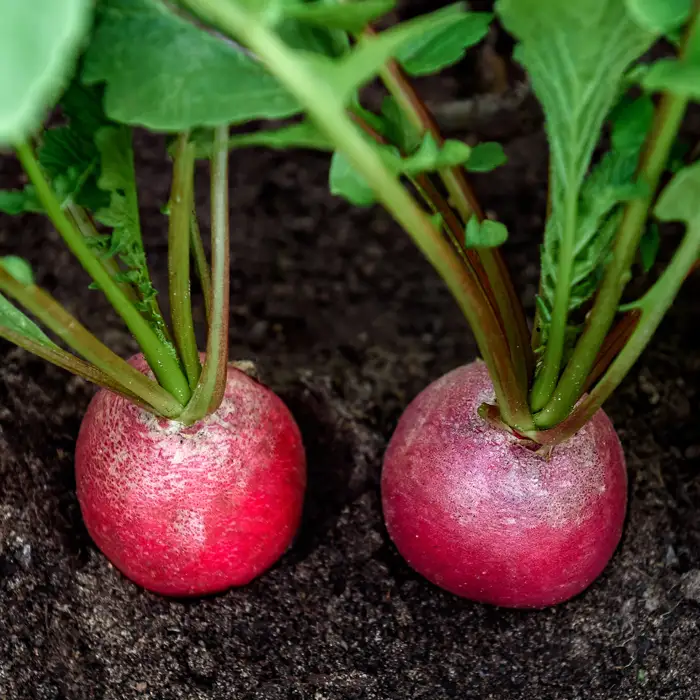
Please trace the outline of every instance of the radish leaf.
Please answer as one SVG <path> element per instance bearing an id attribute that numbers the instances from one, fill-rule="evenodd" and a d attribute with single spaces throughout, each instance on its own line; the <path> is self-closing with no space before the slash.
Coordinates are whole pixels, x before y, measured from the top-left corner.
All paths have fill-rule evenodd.
<path id="1" fill-rule="evenodd" d="M 370 23 L 390 11 L 396 4 L 395 0 L 362 0 L 346 4 L 331 4 L 319 0 L 307 4 L 302 2 L 285 4 L 284 13 L 286 17 L 327 28 L 346 30 L 352 32 L 359 32 Z"/>
<path id="2" fill-rule="evenodd" d="M 508 160 L 502 146 L 496 142 L 485 142 L 477 145 L 472 148 L 469 158 L 465 165 L 466 169 L 471 172 L 488 172 L 504 164 Z"/>
<path id="3" fill-rule="evenodd" d="M 434 12 L 432 16 L 447 20 L 425 31 L 403 46 L 399 51 L 396 58 L 409 75 L 416 76 L 432 74 L 462 59 L 467 49 L 482 40 L 487 33 L 493 15 L 489 13 L 468 12 L 464 3 L 457 3 Z"/>
<path id="4" fill-rule="evenodd" d="M 604 122 L 617 100 L 626 71 L 651 45 L 655 34 L 639 27 L 631 18 L 622 1 L 580 0 L 574 3 L 562 3 L 557 0 L 498 0 L 497 11 L 506 28 L 519 40 L 515 55 L 528 71 L 535 93 L 543 106 L 550 147 L 550 184 L 552 211 L 546 226 L 542 257 L 543 280 L 540 307 L 549 311 L 541 317 L 543 341 L 549 340 L 546 359 L 547 376 L 540 392 L 546 402 L 556 381 L 564 354 L 569 313 L 595 291 L 601 266 L 606 260 L 612 235 L 608 218 L 617 202 L 626 200 L 634 194 L 634 187 L 621 176 L 627 162 L 627 154 L 616 155 L 603 164 L 604 171 L 593 179 L 588 194 L 580 192 Z"/>
<path id="5" fill-rule="evenodd" d="M 475 216 L 471 216 L 467 223 L 465 231 L 465 243 L 467 248 L 490 247 L 496 247 L 501 245 L 507 241 L 508 235 L 508 231 L 505 225 L 500 222 L 487 219 L 480 222 Z"/>
<path id="6" fill-rule="evenodd" d="M 44 114 L 52 105 L 72 72 L 85 34 L 89 26 L 92 3 L 88 0 L 34 0 L 27 2 L 16 0 L 0 0 L 0 95 L 0 144 L 10 144 L 26 137 L 40 122 Z"/>
<path id="7" fill-rule="evenodd" d="M 95 33 L 86 54 L 82 78 L 86 84 L 106 83 L 105 110 L 112 119 L 129 124 L 137 124 L 161 131 L 179 131 L 198 126 L 214 126 L 223 123 L 239 123 L 258 118 L 277 118 L 289 116 L 300 111 L 298 104 L 257 61 L 239 46 L 209 33 L 168 9 L 163 3 L 156 0 L 103 0 L 99 8 Z"/>
<path id="8" fill-rule="evenodd" d="M 662 34 L 678 28 L 686 22 L 692 9 L 692 0 L 626 0 L 627 7 L 634 20 L 642 27 L 656 33 Z"/>
<path id="9" fill-rule="evenodd" d="M 4 296 L 0 293 L 0 326 L 20 334 L 44 345 L 55 347 L 55 345 L 37 325 Z M 34 285 L 34 277 L 30 265 L 24 259 L 14 256 L 0 257 L 0 268 L 23 285 Z"/>

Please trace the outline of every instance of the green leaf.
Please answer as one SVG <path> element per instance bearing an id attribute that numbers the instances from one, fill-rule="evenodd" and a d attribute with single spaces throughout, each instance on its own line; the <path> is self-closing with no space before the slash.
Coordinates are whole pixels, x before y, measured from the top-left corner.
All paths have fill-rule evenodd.
<path id="1" fill-rule="evenodd" d="M 62 97 L 59 104 L 67 121 L 66 125 L 47 129 L 44 133 L 38 156 L 41 165 L 50 178 L 55 191 L 64 201 L 70 197 L 77 204 L 90 210 L 95 211 L 109 204 L 109 196 L 98 187 L 97 181 L 99 176 L 100 162 L 99 152 L 95 143 L 95 135 L 100 128 L 111 123 L 106 117 L 102 109 L 102 92 L 94 88 L 87 88 L 74 81 Z"/>
<path id="2" fill-rule="evenodd" d="M 52 347 L 56 346 L 40 328 L 2 294 L 0 294 L 0 325 L 33 340 Z M 0 257 L 0 267 L 23 285 L 34 285 L 34 278 L 30 264 L 23 259 L 15 256 Z"/>
<path id="3" fill-rule="evenodd" d="M 22 190 L 0 190 L 0 211 L 10 215 L 18 215 L 24 213 L 43 213 L 43 208 L 32 185 L 28 185 Z"/>
<path id="4" fill-rule="evenodd" d="M 331 194 L 343 197 L 352 204 L 359 207 L 368 207 L 375 203 L 374 192 L 363 177 L 357 173 L 345 156 L 339 152 L 335 152 L 332 157 L 329 178 L 329 186 Z"/>
<path id="5" fill-rule="evenodd" d="M 320 79 L 333 86 L 334 92 L 343 105 L 348 105 L 353 99 L 357 90 L 374 77 L 388 60 L 398 55 L 409 46 L 413 45 L 426 35 L 439 32 L 454 24 L 454 12 L 438 11 L 403 22 L 375 36 L 363 38 L 349 54 L 342 59 L 333 61 L 324 57 L 313 55 L 307 57 L 309 65 L 318 72 Z"/>
<path id="6" fill-rule="evenodd" d="M 652 65 L 642 78 L 641 83 L 643 88 L 650 92 L 668 91 L 681 96 L 700 101 L 700 64 L 674 59 L 662 59 Z"/>
<path id="7" fill-rule="evenodd" d="M 502 146 L 496 142 L 485 142 L 474 146 L 471 150 L 471 154 L 465 166 L 468 171 L 475 172 L 488 172 L 504 164 L 508 160 Z"/>
<path id="8" fill-rule="evenodd" d="M 654 116 L 654 103 L 649 95 L 643 95 L 637 98 L 632 99 L 626 96 L 618 103 L 610 115 L 609 119 L 611 123 L 611 141 L 614 149 L 621 152 L 628 151 L 639 151 L 644 144 L 651 128 Z"/>
<path id="9" fill-rule="evenodd" d="M 654 214 L 660 221 L 680 221 L 690 224 L 700 219 L 700 198 L 698 194 L 700 190 L 700 162 L 696 162 L 677 173 L 662 192 L 654 209 Z"/>
<path id="10" fill-rule="evenodd" d="M 98 182 L 100 189 L 109 194 L 109 205 L 97 211 L 95 217 L 98 222 L 112 229 L 106 253 L 109 257 L 117 255 L 127 269 L 127 276 L 122 280 L 132 282 L 137 287 L 142 303 L 138 306 L 141 312 L 148 315 L 152 310 L 151 303 L 156 299 L 156 291 L 151 282 L 141 235 L 132 143 L 131 128 L 121 125 L 103 127 L 95 134 L 95 141 L 100 157 L 100 176 Z M 148 319 L 155 328 L 161 325 L 161 319 L 153 315 Z"/>
<path id="11" fill-rule="evenodd" d="M 229 139 L 229 147 L 234 148 L 240 148 L 262 146 L 275 149 L 286 149 L 301 148 L 325 151 L 333 151 L 333 146 L 323 134 L 311 122 L 305 121 L 273 129 L 233 135 Z M 195 138 L 197 158 L 205 158 L 211 156 L 212 144 L 212 133 L 208 131 L 197 134 Z"/>
<path id="12" fill-rule="evenodd" d="M 290 116 L 300 111 L 298 103 L 249 53 L 233 43 L 214 36 L 179 16 L 158 0 L 102 0 L 94 35 L 86 54 L 82 78 L 86 84 L 105 82 L 105 108 L 108 116 L 119 122 L 142 125 L 159 131 L 180 131 L 200 126 L 214 126 L 223 123 L 240 123 L 260 118 L 271 119 Z"/>
<path id="13" fill-rule="evenodd" d="M 315 2 L 294 4 L 288 4 L 284 11 L 287 17 L 303 22 L 327 28 L 346 30 L 350 32 L 359 32 L 372 22 L 390 11 L 396 5 L 395 0 L 364 0 L 343 4 L 332 4 L 317 0 Z"/>
<path id="14" fill-rule="evenodd" d="M 481 222 L 473 215 L 467 222 L 465 233 L 465 243 L 467 248 L 492 247 L 496 247 L 501 245 L 507 241 L 508 235 L 508 231 L 505 225 L 499 222 L 486 219 Z"/>
<path id="15" fill-rule="evenodd" d="M 648 30 L 659 34 L 663 34 L 679 27 L 687 21 L 692 9 L 692 0 L 625 0 L 628 10 L 637 23 L 642 27 Z"/>
<path id="16" fill-rule="evenodd" d="M 549 312 L 541 315 L 543 336 L 548 337 L 550 320 L 557 332 L 548 381 L 556 378 L 567 339 L 570 312 L 580 306 L 594 292 L 607 257 L 615 223 L 614 204 L 635 195 L 635 187 L 619 175 L 631 163 L 634 167 L 638 153 L 610 156 L 582 193 L 582 187 L 605 120 L 618 100 L 629 66 L 646 51 L 655 39 L 654 34 L 639 27 L 629 14 L 622 0 L 581 0 L 563 3 L 558 0 L 498 0 L 497 12 L 505 26 L 520 41 L 514 54 L 527 70 L 535 92 L 543 107 L 550 149 L 550 180 L 552 211 L 547 223 L 542 251 L 542 292 L 539 304 Z M 555 303 L 557 294 L 566 295 L 566 315 L 551 313 L 555 307 L 564 308 L 563 302 Z M 622 132 L 618 132 L 618 138 L 624 140 Z"/>
<path id="17" fill-rule="evenodd" d="M 415 151 L 419 147 L 422 137 L 420 132 L 409 118 L 404 110 L 401 108 L 393 97 L 385 97 L 382 104 L 381 111 L 381 117 L 382 133 L 388 140 L 399 148 L 403 153 L 410 153 Z"/>
<path id="18" fill-rule="evenodd" d="M 9 144 L 23 139 L 38 126 L 45 112 L 51 107 L 73 70 L 84 37 L 89 27 L 92 4 L 91 0 L 34 0 L 27 2 L 16 0 L 0 0 L 0 102 L 0 144 Z"/>
<path id="19" fill-rule="evenodd" d="M 471 148 L 461 141 L 447 140 L 439 147 L 432 134 L 426 133 L 417 149 L 412 154 L 402 157 L 396 147 L 373 144 L 391 171 L 397 175 L 413 177 L 425 172 L 429 172 L 461 165 L 470 158 Z M 376 198 L 373 191 L 362 177 L 354 171 L 351 165 L 343 155 L 336 152 L 332 159 L 330 175 L 330 193 L 342 196 L 357 206 L 368 206 L 374 203 Z"/>
<path id="20" fill-rule="evenodd" d="M 647 274 L 652 268 L 656 260 L 660 246 L 660 234 L 658 225 L 652 221 L 646 228 L 640 241 L 640 254 L 642 269 Z"/>
<path id="21" fill-rule="evenodd" d="M 432 74 L 462 59 L 469 47 L 475 45 L 485 37 L 493 17 L 490 13 L 469 12 L 464 3 L 458 3 L 433 12 L 432 16 L 446 20 L 420 34 L 401 48 L 396 57 L 408 74 L 415 76 Z"/>

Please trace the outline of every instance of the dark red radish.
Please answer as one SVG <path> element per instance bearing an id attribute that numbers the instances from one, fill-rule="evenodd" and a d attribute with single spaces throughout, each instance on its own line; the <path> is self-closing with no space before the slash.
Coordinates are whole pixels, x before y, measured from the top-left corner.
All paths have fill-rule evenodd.
<path id="1" fill-rule="evenodd" d="M 300 522 L 306 478 L 305 458 L 299 431 L 288 409 L 274 393 L 236 368 L 229 366 L 224 401 L 217 411 L 191 427 L 159 419 L 112 392 L 101 389 L 92 400 L 81 426 L 76 453 L 76 476 L 78 497 L 87 529 L 100 549 L 118 569 L 139 585 L 163 595 L 182 596 L 209 594 L 245 584 L 270 567 L 288 547 Z M 141 371 L 147 372 L 146 361 L 139 355 L 129 361 Z"/>
<path id="2" fill-rule="evenodd" d="M 494 401 L 493 387 L 484 362 L 478 362 L 458 368 L 437 380 L 416 397 L 403 414 L 385 455 L 381 485 L 385 520 L 391 538 L 410 566 L 435 584 L 459 596 L 494 605 L 521 608 L 538 608 L 560 603 L 583 591 L 604 569 L 620 540 L 625 516 L 627 484 L 623 450 L 611 423 L 601 409 L 576 435 L 554 448 L 548 460 L 519 443 L 517 438 L 490 425 L 476 413 L 481 404 Z"/>

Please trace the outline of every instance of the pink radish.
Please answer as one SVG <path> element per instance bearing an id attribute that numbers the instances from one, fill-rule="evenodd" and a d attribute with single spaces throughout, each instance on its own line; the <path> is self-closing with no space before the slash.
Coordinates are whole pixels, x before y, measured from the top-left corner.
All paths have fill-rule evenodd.
<path id="1" fill-rule="evenodd" d="M 76 452 L 76 476 L 78 497 L 87 529 L 99 548 L 126 576 L 147 589 L 171 596 L 189 596 L 213 593 L 247 583 L 271 566 L 288 547 L 300 522 L 305 484 L 305 458 L 299 431 L 288 409 L 275 394 L 242 372 L 229 366 L 224 400 L 218 411 L 191 427 L 153 417 L 117 394 L 101 389 L 92 400 L 81 427 Z M 146 361 L 139 354 L 129 362 L 146 374 Z"/>
<path id="2" fill-rule="evenodd" d="M 442 588 L 473 600 L 508 607 L 542 607 L 562 602 L 581 592 L 602 572 L 620 540 L 626 508 L 626 471 L 622 448 L 611 423 L 601 409 L 575 436 L 555 447 L 548 460 L 519 444 L 516 437 L 492 427 L 476 413 L 481 403 L 494 401 L 493 388 L 484 362 L 476 362 L 449 372 L 418 395 L 402 416 L 385 456 L 381 487 L 386 524 L 391 537 L 411 567 Z"/>

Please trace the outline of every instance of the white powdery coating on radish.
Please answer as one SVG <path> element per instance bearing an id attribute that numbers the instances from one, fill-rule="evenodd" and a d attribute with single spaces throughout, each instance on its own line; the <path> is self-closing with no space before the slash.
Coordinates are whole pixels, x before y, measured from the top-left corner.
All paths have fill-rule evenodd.
<path id="1" fill-rule="evenodd" d="M 100 547 L 127 575 L 155 590 L 177 594 L 208 592 L 248 581 L 282 554 L 299 522 L 305 479 L 305 465 L 300 434 L 287 409 L 273 393 L 233 367 L 229 367 L 224 398 L 217 412 L 191 426 L 153 416 L 116 395 L 103 390 L 94 397 L 83 424 L 76 453 L 76 475 L 79 499 L 89 531 Z M 136 368 L 147 373 L 143 357 L 131 360 Z"/>
<path id="2" fill-rule="evenodd" d="M 568 527 L 573 519 L 579 522 L 587 517 L 587 508 L 592 490 L 605 492 L 605 471 L 602 456 L 596 449 L 594 424 L 588 424 L 575 437 L 556 447 L 548 460 L 519 444 L 514 436 L 494 428 L 478 415 L 479 405 L 495 402 L 495 395 L 484 363 L 480 362 L 471 368 L 470 376 L 475 384 L 465 393 L 462 384 L 455 381 L 455 373 L 449 372 L 430 386 L 430 395 L 412 418 L 413 425 L 402 440 L 402 451 L 431 456 L 415 464 L 414 479 L 430 481 L 438 471 L 448 475 L 443 494 L 453 505 L 452 518 L 462 523 L 467 517 L 477 517 L 485 504 L 503 503 L 500 523 L 520 527 L 536 527 L 544 521 L 551 527 Z M 434 432 L 423 430 L 437 404 L 458 407 L 441 427 L 439 450 L 433 450 L 436 442 Z M 455 459 L 467 439 L 479 460 L 467 479 L 452 468 Z M 552 500 L 550 492 L 552 478 L 556 480 L 557 493 L 564 482 L 567 487 L 564 494 Z M 487 471 L 490 462 L 502 471 L 497 481 Z"/>

